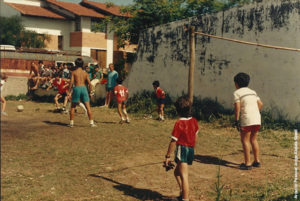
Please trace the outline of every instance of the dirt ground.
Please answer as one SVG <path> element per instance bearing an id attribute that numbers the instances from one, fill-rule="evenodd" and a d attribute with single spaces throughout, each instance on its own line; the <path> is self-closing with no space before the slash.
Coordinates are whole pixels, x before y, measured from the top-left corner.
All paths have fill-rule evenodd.
<path id="1" fill-rule="evenodd" d="M 172 171 L 166 172 L 162 165 L 167 149 L 175 119 L 168 119 L 164 122 L 159 122 L 152 119 L 131 115 L 131 124 L 119 124 L 119 118 L 115 109 L 93 107 L 92 112 L 98 128 L 90 128 L 88 119 L 79 107 L 75 117 L 75 128 L 68 128 L 69 118 L 68 114 L 53 113 L 54 104 L 26 101 L 8 101 L 7 106 L 8 116 L 1 116 L 1 200 L 94 200 L 117 201 L 156 200 L 173 200 L 179 193 Z M 199 122 L 200 132 L 195 153 L 195 161 L 189 169 L 190 190 L 191 200 L 196 201 L 200 200 L 207 201 L 216 200 L 217 194 L 216 187 L 218 170 L 220 170 L 220 185 L 224 187 L 221 193 L 221 200 L 291 200 L 294 190 L 294 145 L 293 132 L 268 130 L 260 133 L 259 140 L 261 151 L 262 167 L 247 171 L 242 171 L 237 168 L 243 160 L 242 150 L 238 132 L 230 127 L 225 128 L 214 124 Z M 16 111 L 17 105 L 24 105 L 25 110 L 21 112 Z"/>

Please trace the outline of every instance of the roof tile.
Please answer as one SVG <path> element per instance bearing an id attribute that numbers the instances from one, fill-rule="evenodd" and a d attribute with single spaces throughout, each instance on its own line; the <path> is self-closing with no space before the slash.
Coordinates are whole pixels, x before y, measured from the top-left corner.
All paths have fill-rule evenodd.
<path id="1" fill-rule="evenodd" d="M 65 2 L 54 0 L 45 0 L 48 2 L 66 10 L 67 10 L 72 13 L 76 15 L 90 17 L 100 18 L 104 18 L 106 17 L 102 14 L 97 12 L 92 9 L 87 8 L 78 4 L 69 2 Z"/>
<path id="2" fill-rule="evenodd" d="M 66 19 L 66 18 L 42 7 L 38 6 L 34 6 L 21 4 L 9 3 L 5 2 L 6 4 L 19 11 L 20 12 L 24 15 L 34 16 L 43 17 L 59 19 Z"/>

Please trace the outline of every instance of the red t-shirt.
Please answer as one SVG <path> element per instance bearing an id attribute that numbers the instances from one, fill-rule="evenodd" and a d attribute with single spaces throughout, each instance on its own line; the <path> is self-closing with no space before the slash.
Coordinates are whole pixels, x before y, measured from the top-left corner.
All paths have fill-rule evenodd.
<path id="1" fill-rule="evenodd" d="M 127 88 L 122 85 L 118 85 L 114 87 L 114 92 L 116 96 L 117 100 L 118 103 L 122 103 L 122 102 L 127 100 L 127 96 L 128 92 Z"/>
<path id="2" fill-rule="evenodd" d="M 158 87 L 156 90 L 156 94 L 157 98 L 161 99 L 165 98 L 165 93 L 162 89 Z"/>
<path id="3" fill-rule="evenodd" d="M 53 81 L 53 85 L 57 87 L 58 88 L 58 92 L 61 94 L 65 93 L 67 91 L 67 87 L 63 88 L 66 84 L 66 83 L 62 78 L 60 84 L 56 79 Z"/>
<path id="4" fill-rule="evenodd" d="M 195 145 L 195 140 L 199 129 L 197 120 L 195 118 L 189 117 L 191 118 L 181 118 L 175 123 L 174 128 L 172 132 L 172 139 L 174 139 L 175 140 L 177 145 L 181 145 L 189 147 L 194 147 Z"/>

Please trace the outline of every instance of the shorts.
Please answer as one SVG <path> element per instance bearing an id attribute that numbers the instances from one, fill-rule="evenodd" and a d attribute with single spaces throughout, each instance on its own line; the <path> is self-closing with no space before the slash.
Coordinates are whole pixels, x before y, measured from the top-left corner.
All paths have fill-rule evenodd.
<path id="1" fill-rule="evenodd" d="M 106 91 L 109 92 L 114 90 L 114 87 L 110 87 L 106 86 Z"/>
<path id="2" fill-rule="evenodd" d="M 157 100 L 157 104 L 160 105 L 165 104 L 166 100 L 165 102 L 165 98 L 160 98 Z"/>
<path id="3" fill-rule="evenodd" d="M 73 90 L 72 99 L 72 103 L 78 103 L 79 101 L 79 100 L 84 103 L 85 102 L 89 102 L 89 96 L 86 86 L 76 86 L 78 87 L 74 87 Z"/>
<path id="4" fill-rule="evenodd" d="M 258 132 L 260 128 L 260 125 L 252 125 L 250 126 L 242 126 L 241 129 L 242 132 Z"/>
<path id="5" fill-rule="evenodd" d="M 67 95 L 67 93 L 65 92 L 61 93 L 58 93 L 63 97 L 61 98 L 65 98 Z"/>
<path id="6" fill-rule="evenodd" d="M 125 105 L 127 104 L 127 101 L 123 101 L 119 102 L 116 103 L 120 104 Z"/>
<path id="7" fill-rule="evenodd" d="M 181 162 L 187 163 L 188 165 L 192 165 L 192 163 L 194 159 L 194 149 L 193 147 L 189 147 L 181 145 L 177 145 L 176 147 L 175 156 L 175 161 L 176 163 Z"/>

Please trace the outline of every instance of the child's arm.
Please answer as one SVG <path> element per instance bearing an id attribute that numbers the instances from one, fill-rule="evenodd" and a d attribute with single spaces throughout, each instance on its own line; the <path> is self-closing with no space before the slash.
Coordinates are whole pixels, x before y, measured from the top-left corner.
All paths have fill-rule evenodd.
<path id="1" fill-rule="evenodd" d="M 168 164 L 170 160 L 170 155 L 173 151 L 174 152 L 176 146 L 176 142 L 173 138 L 169 144 L 168 150 L 166 155 L 165 158 L 165 163 L 164 161 L 165 165 L 169 165 Z"/>
<path id="2" fill-rule="evenodd" d="M 234 103 L 235 109 L 235 121 L 238 121 L 240 116 L 240 102 L 236 102 Z"/>
<path id="3" fill-rule="evenodd" d="M 261 110 L 263 106 L 263 104 L 261 100 L 257 100 L 257 102 L 259 110 Z"/>

